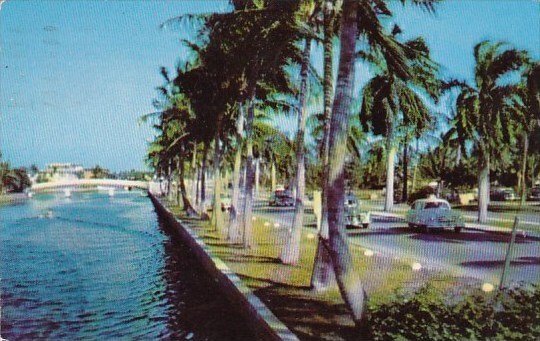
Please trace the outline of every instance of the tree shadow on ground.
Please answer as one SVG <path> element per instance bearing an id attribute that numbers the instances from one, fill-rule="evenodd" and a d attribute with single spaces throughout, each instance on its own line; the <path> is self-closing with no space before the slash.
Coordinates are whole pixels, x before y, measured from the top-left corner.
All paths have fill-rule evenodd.
<path id="1" fill-rule="evenodd" d="M 214 254 L 222 260 L 226 262 L 243 263 L 264 263 L 279 264 L 282 262 L 278 258 L 263 256 L 259 256 L 240 254 L 236 254 L 228 252 L 214 252 Z"/>
<path id="2" fill-rule="evenodd" d="M 449 231 L 433 231 L 433 232 L 417 234 L 408 238 L 434 243 L 464 243 L 469 242 L 492 243 L 500 243 L 507 244 L 510 240 L 510 235 L 508 234 L 491 233 L 470 231 L 465 233 L 456 233 Z M 520 244 L 525 244 L 532 243 L 533 239 L 520 236 L 516 236 L 515 243 Z"/>
<path id="3" fill-rule="evenodd" d="M 474 261 L 462 262 L 461 265 L 466 267 L 479 268 L 502 268 L 504 265 L 504 260 L 492 260 L 490 261 Z M 512 266 L 540 265 L 540 257 L 519 257 L 518 259 L 510 262 Z"/>
<path id="4" fill-rule="evenodd" d="M 313 292 L 309 286 L 298 286 L 277 282 L 263 278 L 259 278 L 238 274 L 242 280 L 260 281 L 269 284 L 253 291 L 272 311 L 275 315 L 279 316 L 281 321 L 287 325 L 301 340 L 319 340 L 323 339 L 342 340 L 363 340 L 361 331 L 355 326 L 350 316 L 350 313 L 344 303 L 331 303 L 322 299 L 319 293 Z"/>
<path id="5" fill-rule="evenodd" d="M 525 206 L 520 207 L 519 203 L 515 203 L 505 204 L 491 204 L 487 207 L 489 212 L 500 213 L 527 213 L 540 212 L 540 203 L 530 203 Z M 477 205 L 458 205 L 453 208 L 458 209 L 464 211 L 473 212 L 477 212 Z"/>
<path id="6" fill-rule="evenodd" d="M 215 242 L 205 241 L 205 244 L 208 246 L 224 247 L 238 249 L 242 249 L 244 248 L 242 244 L 232 244 L 225 241 L 223 242 Z M 219 240 L 219 238 L 215 238 L 215 240 Z"/>
<path id="7" fill-rule="evenodd" d="M 405 227 L 396 227 L 398 228 L 380 229 L 347 229 L 347 234 L 350 236 L 365 236 L 369 237 L 374 236 L 380 236 L 399 235 L 403 235 L 418 234 L 409 228 Z"/>

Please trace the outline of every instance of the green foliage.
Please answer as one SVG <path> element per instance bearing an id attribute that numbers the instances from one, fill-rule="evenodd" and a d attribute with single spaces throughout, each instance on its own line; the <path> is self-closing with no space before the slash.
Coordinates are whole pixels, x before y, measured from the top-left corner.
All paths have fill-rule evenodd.
<path id="1" fill-rule="evenodd" d="M 429 186 L 425 186 L 409 195 L 407 202 L 410 206 L 413 202 L 419 199 L 423 199 L 429 197 L 427 196 L 433 195 L 436 193 L 435 189 Z"/>
<path id="2" fill-rule="evenodd" d="M 27 188 L 31 186 L 31 182 L 28 176 L 27 172 L 25 168 L 11 168 L 8 162 L 0 162 L 0 194 L 4 192 L 21 193 Z"/>
<path id="3" fill-rule="evenodd" d="M 469 295 L 457 302 L 446 297 L 429 286 L 423 288 L 411 296 L 397 294 L 393 301 L 386 304 L 370 307 L 368 312 L 366 321 L 371 339 L 376 340 L 527 340 L 537 340 L 540 336 L 540 286 L 536 285 L 531 288 L 525 288 L 505 289 L 500 296 L 477 292 Z"/>

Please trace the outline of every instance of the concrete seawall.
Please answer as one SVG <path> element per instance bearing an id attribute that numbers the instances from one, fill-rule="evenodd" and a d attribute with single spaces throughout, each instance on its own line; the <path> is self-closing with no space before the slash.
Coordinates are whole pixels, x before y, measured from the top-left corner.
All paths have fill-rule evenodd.
<path id="1" fill-rule="evenodd" d="M 251 329 L 257 336 L 257 340 L 299 340 L 264 304 L 248 287 L 244 285 L 235 273 L 220 259 L 214 256 L 205 244 L 186 224 L 182 224 L 161 202 L 161 201 L 149 192 L 149 196 L 155 208 L 157 213 L 167 224 L 170 231 L 176 235 L 190 250 L 194 257 L 211 277 L 231 304 L 232 308 L 240 313 L 249 323 L 247 327 Z"/>

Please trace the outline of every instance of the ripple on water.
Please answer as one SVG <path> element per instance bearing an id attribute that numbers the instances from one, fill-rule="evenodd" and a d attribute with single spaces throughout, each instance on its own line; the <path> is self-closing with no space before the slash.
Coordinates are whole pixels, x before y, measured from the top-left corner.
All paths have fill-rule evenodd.
<path id="1" fill-rule="evenodd" d="M 0 208 L 0 216 L 9 216 L 0 230 L 0 266 L 2 310 L 2 336 L 10 340 L 25 339 L 175 339 L 189 337 L 193 339 L 253 339 L 245 330 L 243 322 L 230 311 L 227 304 L 208 279 L 204 277 L 182 248 L 162 232 L 149 200 L 136 194 L 119 193 L 113 198 L 98 194 L 76 193 L 68 200 L 54 195 L 36 196 L 24 205 Z M 52 210 L 52 218 L 37 218 L 45 210 Z"/>

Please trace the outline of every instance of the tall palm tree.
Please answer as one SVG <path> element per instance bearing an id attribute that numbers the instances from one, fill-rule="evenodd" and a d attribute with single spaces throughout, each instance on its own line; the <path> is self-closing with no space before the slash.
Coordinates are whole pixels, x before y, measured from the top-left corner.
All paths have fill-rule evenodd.
<path id="1" fill-rule="evenodd" d="M 474 47 L 474 56 L 476 64 L 474 71 L 474 85 L 469 85 L 463 82 L 453 83 L 461 88 L 456 101 L 457 115 L 456 127 L 461 141 L 472 140 L 478 152 L 478 222 L 487 223 L 488 211 L 491 157 L 496 150 L 507 141 L 514 137 L 516 130 L 516 122 L 514 118 L 511 98 L 516 90 L 516 85 L 500 82 L 510 74 L 521 69 L 527 60 L 526 52 L 510 48 L 507 44 L 482 41 Z"/>
<path id="2" fill-rule="evenodd" d="M 335 95 L 330 123 L 329 146 L 329 160 L 325 191 L 328 197 L 328 215 L 329 229 L 328 250 L 339 289 L 357 324 L 361 322 L 364 313 L 365 295 L 362 284 L 354 268 L 348 246 L 344 223 L 344 200 L 345 196 L 344 179 L 345 175 L 344 164 L 349 118 L 351 112 L 356 46 L 357 37 L 361 31 L 372 46 L 380 46 L 386 52 L 385 57 L 397 74 L 408 75 L 405 57 L 398 43 L 391 37 L 385 34 L 377 14 L 390 12 L 383 1 L 351 0 L 343 2 L 340 38 L 341 47 Z M 423 5 L 431 10 L 433 1 L 422 1 Z"/>
<path id="3" fill-rule="evenodd" d="M 307 115 L 308 79 L 308 70 L 310 62 L 311 50 L 311 39 L 306 37 L 302 60 L 300 75 L 301 82 L 298 101 L 298 126 L 296 142 L 296 160 L 297 164 L 295 182 L 296 193 L 295 204 L 295 210 L 292 225 L 290 229 L 280 256 L 281 261 L 285 264 L 297 264 L 300 254 L 300 243 L 301 231 L 303 227 L 305 187 L 305 148 L 304 144 Z"/>
<path id="4" fill-rule="evenodd" d="M 365 85 L 362 96 L 362 105 L 360 115 L 365 131 L 371 131 L 376 135 L 383 135 L 386 139 L 386 152 L 387 158 L 385 211 L 392 210 L 394 197 L 394 172 L 398 138 L 403 138 L 408 145 L 410 134 L 420 136 L 422 132 L 432 125 L 433 119 L 425 102 L 419 94 L 421 90 L 436 100 L 439 88 L 436 76 L 437 68 L 435 64 L 430 61 L 429 50 L 423 39 L 419 38 L 405 43 L 407 58 L 407 63 L 411 70 L 412 76 L 404 78 L 395 73 L 383 63 L 378 62 L 379 73 Z"/>
<path id="5" fill-rule="evenodd" d="M 521 202 L 524 203 L 527 196 L 527 168 L 529 152 L 530 138 L 531 134 L 540 126 L 540 111 L 539 107 L 540 97 L 539 81 L 540 77 L 540 63 L 533 63 L 527 67 L 526 71 L 523 76 L 523 82 L 518 86 L 516 95 L 513 99 L 514 105 L 509 108 L 516 110 L 514 111 L 519 122 L 519 133 L 522 139 L 522 157 L 520 175 L 519 173 L 520 183 L 520 188 Z"/>

